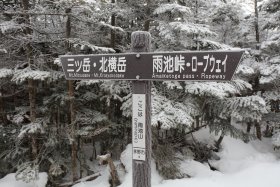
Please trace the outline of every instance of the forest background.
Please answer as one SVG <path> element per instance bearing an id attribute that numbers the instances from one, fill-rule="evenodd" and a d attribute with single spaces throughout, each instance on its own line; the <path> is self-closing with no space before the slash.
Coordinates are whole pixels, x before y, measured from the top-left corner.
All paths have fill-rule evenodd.
<path id="1" fill-rule="evenodd" d="M 92 175 L 96 172 L 92 167 L 99 155 L 110 153 L 112 160 L 119 160 L 122 152 L 131 141 L 131 83 L 127 81 L 65 81 L 58 55 L 75 54 L 123 53 L 130 51 L 131 32 L 139 30 L 150 31 L 152 38 L 152 51 L 184 51 L 245 49 L 245 53 L 232 82 L 183 82 L 171 81 L 153 82 L 152 90 L 153 157 L 158 171 L 163 178 L 170 179 L 188 177 L 180 172 L 179 165 L 180 155 L 191 154 L 196 161 L 207 163 L 210 158 L 220 149 L 224 136 L 228 135 L 246 142 L 257 138 L 270 137 L 276 149 L 280 146 L 280 83 L 280 0 L 150 0 L 45 0 L 1 0 L 0 5 L 0 165 L 0 178 L 9 173 L 16 173 L 17 178 L 26 182 L 36 180 L 40 172 L 48 172 L 49 184 L 53 186 Z M 210 146 L 196 140 L 192 134 L 202 128 L 207 128 L 220 137 Z"/>

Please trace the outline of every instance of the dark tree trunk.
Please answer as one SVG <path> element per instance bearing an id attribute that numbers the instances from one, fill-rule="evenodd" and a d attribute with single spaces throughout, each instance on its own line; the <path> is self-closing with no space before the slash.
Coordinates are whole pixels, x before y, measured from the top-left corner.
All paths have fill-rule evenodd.
<path id="1" fill-rule="evenodd" d="M 29 95 L 30 115 L 30 120 L 31 122 L 35 122 L 36 118 L 36 87 L 33 79 L 28 79 L 28 91 Z M 31 144 L 33 160 L 37 158 L 38 150 L 36 138 L 36 136 L 35 134 L 31 136 Z M 26 55 L 28 63 L 30 68 L 32 68 L 33 63 L 32 56 L 32 49 L 30 43 L 28 43 L 26 47 Z M 27 12 L 29 9 L 29 0 L 21 0 L 21 3 L 23 10 Z M 27 14 L 23 16 L 24 21 L 26 24 L 30 24 L 30 16 Z M 27 35 L 29 35 L 33 32 L 32 31 L 29 27 L 25 27 L 24 29 L 24 33 Z"/>
<path id="2" fill-rule="evenodd" d="M 258 122 L 256 122 L 255 125 L 256 131 L 256 135 L 259 140 L 263 139 L 262 138 L 262 135 L 260 123 Z"/>
<path id="3" fill-rule="evenodd" d="M 115 40 L 116 36 L 115 31 L 113 28 L 111 31 L 111 46 L 114 50 L 115 46 Z M 111 17 L 111 24 L 112 26 L 116 26 L 116 16 L 114 12 Z M 115 3 L 115 0 L 111 0 L 111 3 Z"/>
<path id="4" fill-rule="evenodd" d="M 7 125 L 8 123 L 7 114 L 6 116 L 4 105 L 5 107 L 5 102 L 4 104 L 3 96 L 2 98 L 0 94 L 0 114 L 1 120 L 4 125 Z"/>
<path id="5" fill-rule="evenodd" d="M 246 132 L 249 134 L 251 130 L 251 126 L 252 126 L 251 122 L 248 122 L 247 124 L 247 128 Z"/>
<path id="6" fill-rule="evenodd" d="M 150 27 L 150 21 L 151 11 L 150 7 L 151 3 L 151 0 L 147 0 L 146 15 L 146 19 L 144 23 L 144 31 L 149 31 Z"/>
<path id="7" fill-rule="evenodd" d="M 216 143 L 217 150 L 218 149 L 219 149 L 221 144 L 224 137 L 224 134 L 223 131 Z"/>
<path id="8" fill-rule="evenodd" d="M 258 7 L 256 6 L 258 6 L 257 2 L 258 4 L 257 0 L 254 0 L 254 4 L 255 16 L 255 20 L 254 25 L 255 29 L 256 41 L 257 42 L 256 49 L 259 49 L 260 37 L 259 31 L 258 16 Z"/>
<path id="9" fill-rule="evenodd" d="M 69 105 L 70 118 L 71 128 L 71 133 L 70 135 L 72 140 L 71 145 L 71 155 L 72 167 L 71 165 L 72 171 L 72 180 L 74 181 L 78 180 L 77 165 L 77 145 L 75 133 L 76 129 L 76 124 L 75 122 L 76 118 L 74 102 L 74 81 L 70 80 L 66 82 L 68 82 L 68 94 L 70 98 Z M 70 38 L 71 34 L 71 16 L 69 15 L 67 16 L 66 27 L 66 38 Z M 71 50 L 71 45 L 66 40 L 66 48 L 69 53 Z M 69 8 L 67 8 L 65 12 L 67 14 L 71 13 L 71 9 Z"/>
<path id="10" fill-rule="evenodd" d="M 36 118 L 36 91 L 35 84 L 33 79 L 28 79 L 28 89 L 29 95 L 30 111 L 30 118 L 31 122 L 35 122 Z M 37 142 L 36 140 L 36 136 L 35 134 L 31 136 L 32 141 L 31 142 L 32 150 L 32 154 L 34 158 L 35 159 L 36 159 L 38 152 Z"/>
<path id="11" fill-rule="evenodd" d="M 200 124 L 199 123 L 199 116 L 195 116 L 196 124 L 196 128 L 199 128 Z"/>
<path id="12" fill-rule="evenodd" d="M 133 169 L 133 187 L 151 187 L 151 154 L 152 150 L 151 131 L 151 108 L 150 104 L 151 100 L 151 81 L 133 81 L 132 84 L 132 90 L 133 94 L 145 94 L 146 101 L 144 102 L 146 103 L 145 110 L 145 127 L 146 135 L 145 139 L 146 157 L 145 161 L 140 161 L 134 160 L 132 161 Z M 134 32 L 131 36 L 131 50 L 136 53 L 139 52 L 148 52 L 150 51 L 151 39 L 150 33 L 146 32 Z"/>

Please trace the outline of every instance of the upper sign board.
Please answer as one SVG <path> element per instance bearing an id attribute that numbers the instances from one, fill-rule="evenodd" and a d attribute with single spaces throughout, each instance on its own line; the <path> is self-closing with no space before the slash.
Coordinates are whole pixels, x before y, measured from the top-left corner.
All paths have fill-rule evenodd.
<path id="1" fill-rule="evenodd" d="M 191 51 L 189 52 L 174 52 L 152 53 L 143 53 L 113 54 L 87 55 L 69 55 L 61 56 L 62 67 L 68 80 L 94 79 L 123 80 L 173 80 L 182 81 L 186 80 L 197 81 L 226 81 L 231 80 L 236 69 L 242 57 L 243 51 Z"/>

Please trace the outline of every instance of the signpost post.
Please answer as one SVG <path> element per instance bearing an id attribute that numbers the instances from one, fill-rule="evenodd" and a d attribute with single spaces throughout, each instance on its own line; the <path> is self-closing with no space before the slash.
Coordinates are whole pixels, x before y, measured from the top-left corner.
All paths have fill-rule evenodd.
<path id="1" fill-rule="evenodd" d="M 132 103 L 133 113 L 132 117 L 133 171 L 133 187 L 151 187 L 151 96 L 151 81 L 157 80 L 198 81 L 230 81 L 241 59 L 243 53 L 241 50 L 237 51 L 202 51 L 180 52 L 168 52 L 150 53 L 150 46 L 151 38 L 150 33 L 143 31 L 132 32 L 131 41 L 131 49 L 132 53 L 126 54 L 110 54 L 88 55 L 66 55 L 61 57 L 62 66 L 67 80 L 95 79 L 106 80 L 132 80 L 133 104 Z"/>

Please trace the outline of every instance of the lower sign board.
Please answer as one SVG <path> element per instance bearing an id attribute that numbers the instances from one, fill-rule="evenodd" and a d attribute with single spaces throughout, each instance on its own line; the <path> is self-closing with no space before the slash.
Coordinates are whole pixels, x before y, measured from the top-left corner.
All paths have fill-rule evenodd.
<path id="1" fill-rule="evenodd" d="M 124 80 L 174 80 L 213 81 L 226 81 L 231 80 L 243 54 L 243 51 L 192 51 L 188 52 L 174 52 L 152 53 L 143 53 L 113 54 L 91 55 L 66 55 L 60 57 L 63 69 L 68 80 L 95 79 Z"/>
<path id="2" fill-rule="evenodd" d="M 133 113 L 132 118 L 132 133 L 133 155 L 133 159 L 136 160 L 140 160 L 144 161 L 146 160 L 146 156 L 145 135 L 145 109 L 145 94 L 133 94 L 132 100 L 133 99 L 132 109 Z"/>

